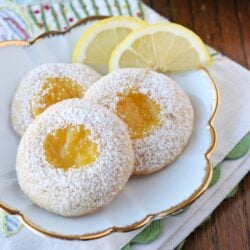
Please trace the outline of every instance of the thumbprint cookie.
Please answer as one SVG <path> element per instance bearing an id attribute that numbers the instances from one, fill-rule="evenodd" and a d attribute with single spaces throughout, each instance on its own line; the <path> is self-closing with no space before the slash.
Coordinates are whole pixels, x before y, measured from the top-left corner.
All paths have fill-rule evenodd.
<path id="1" fill-rule="evenodd" d="M 80 64 L 51 63 L 49 64 L 44 64 L 32 70 L 26 74 L 20 83 L 13 98 L 11 110 L 11 119 L 14 130 L 21 136 L 33 119 L 34 119 L 50 106 L 65 99 L 78 98 L 82 98 L 88 87 L 101 76 L 88 66 Z"/>
<path id="2" fill-rule="evenodd" d="M 79 216 L 93 211 L 107 204 L 122 190 L 133 171 L 134 163 L 134 152 L 128 130 L 125 124 L 116 116 L 107 109 L 95 104 L 79 99 L 69 99 L 56 104 L 50 107 L 31 123 L 25 132 L 20 142 L 17 154 L 16 166 L 18 182 L 24 193 L 37 205 L 53 213 L 65 216 Z"/>
<path id="3" fill-rule="evenodd" d="M 94 83 L 87 91 L 84 98 L 91 101 L 105 106 L 122 119 L 127 125 L 135 153 L 135 165 L 134 174 L 149 174 L 155 172 L 172 163 L 183 150 L 189 139 L 192 133 L 193 123 L 193 109 L 190 101 L 187 95 L 175 81 L 165 75 L 146 69 L 123 69 L 113 72 Z"/>

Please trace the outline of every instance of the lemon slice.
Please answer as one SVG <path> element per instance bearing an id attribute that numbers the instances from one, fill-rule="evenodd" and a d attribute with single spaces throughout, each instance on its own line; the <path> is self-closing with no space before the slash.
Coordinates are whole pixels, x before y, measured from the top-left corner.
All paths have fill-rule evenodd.
<path id="1" fill-rule="evenodd" d="M 160 23 L 162 24 L 149 25 L 133 32 L 124 39 L 112 53 L 109 65 L 109 70 L 112 71 L 121 68 L 149 68 L 164 73 L 168 72 L 186 70 L 198 68 L 203 65 L 210 63 L 211 59 L 206 46 L 196 34 L 190 30 L 180 25 L 172 23 Z"/>
<path id="2" fill-rule="evenodd" d="M 118 44 L 130 33 L 134 30 L 146 25 L 146 23 L 140 19 L 131 17 L 122 17 L 113 17 L 102 20 L 97 22 L 85 31 L 81 37 L 74 50 L 73 57 L 73 63 L 83 63 L 88 65 L 95 69 L 98 73 L 104 74 L 108 73 L 108 66 L 111 54 Z"/>

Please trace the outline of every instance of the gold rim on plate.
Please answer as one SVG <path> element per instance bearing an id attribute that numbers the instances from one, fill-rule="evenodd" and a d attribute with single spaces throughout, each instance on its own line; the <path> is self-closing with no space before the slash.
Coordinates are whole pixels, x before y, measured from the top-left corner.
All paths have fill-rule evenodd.
<path id="1" fill-rule="evenodd" d="M 213 168 L 211 162 L 209 158 L 214 151 L 216 146 L 217 140 L 216 131 L 213 125 L 214 120 L 220 103 L 220 99 L 219 90 L 216 81 L 208 70 L 208 69 L 202 67 L 201 69 L 208 77 L 211 81 L 214 90 L 215 98 L 210 118 L 207 125 L 211 135 L 211 144 L 205 155 L 206 160 L 207 164 L 206 169 L 206 174 L 204 178 L 201 186 L 189 197 L 183 201 L 179 204 L 169 209 L 153 214 L 149 214 L 141 220 L 137 222 L 127 226 L 121 227 L 111 227 L 103 231 L 88 234 L 80 235 L 67 235 L 59 234 L 54 232 L 50 232 L 34 224 L 29 220 L 19 211 L 12 208 L 5 204 L 0 201 L 0 207 L 8 213 L 15 216 L 27 227 L 33 232 L 38 233 L 42 235 L 60 239 L 71 240 L 91 240 L 100 238 L 108 235 L 114 232 L 127 232 L 135 230 L 140 228 L 151 222 L 156 219 L 160 219 L 166 217 L 179 211 L 183 209 L 189 205 L 193 202 L 202 194 L 206 191 L 210 183 L 212 176 L 213 172 Z M 82 19 L 78 22 L 64 31 L 52 31 L 46 32 L 40 35 L 33 40 L 29 42 L 25 41 L 8 41 L 0 42 L 0 47 L 11 46 L 30 46 L 34 44 L 42 39 L 50 36 L 59 35 L 64 35 L 72 29 L 88 22 L 103 19 L 108 17 L 106 16 L 93 16 Z"/>

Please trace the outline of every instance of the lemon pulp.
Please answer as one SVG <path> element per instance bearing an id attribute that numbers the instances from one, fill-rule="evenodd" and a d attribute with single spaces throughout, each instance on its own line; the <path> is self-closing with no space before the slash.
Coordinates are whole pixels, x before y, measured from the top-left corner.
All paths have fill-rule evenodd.
<path id="1" fill-rule="evenodd" d="M 36 117 L 40 114 L 46 109 L 50 106 L 54 104 L 63 100 L 74 98 L 79 98 L 83 97 L 83 93 L 84 91 L 83 86 L 80 85 L 75 81 L 67 77 L 50 77 L 52 78 L 47 78 L 44 80 L 44 84 L 41 91 L 39 92 L 31 102 L 31 107 L 33 116 Z"/>
<path id="2" fill-rule="evenodd" d="M 98 72 L 104 75 L 108 73 L 108 67 L 111 54 L 118 44 L 134 30 L 142 27 L 146 25 L 145 22 L 137 18 L 125 16 L 112 17 L 101 20 L 90 26 L 83 34 L 79 40 L 74 50 L 73 57 L 72 59 L 74 63 L 82 63 L 86 64 L 90 66 Z"/>
<path id="3" fill-rule="evenodd" d="M 129 131 L 131 139 L 137 139 L 142 138 L 149 135 L 154 128 L 160 125 L 159 115 L 160 111 L 160 105 L 155 102 L 142 93 L 131 92 L 126 96 L 122 96 L 117 104 L 116 108 L 116 112 L 119 117 L 127 124 Z"/>
<path id="4" fill-rule="evenodd" d="M 156 71 L 165 73 L 200 68 L 200 67 L 211 63 L 211 59 L 207 47 L 195 33 L 188 29 L 180 25 L 171 23 L 164 23 L 160 24 L 148 25 L 138 30 L 136 30 L 131 33 L 115 48 L 110 57 L 109 66 L 110 71 L 116 70 L 120 68 L 148 68 L 156 70 Z"/>
<path id="5" fill-rule="evenodd" d="M 128 28 L 118 28 L 114 29 L 106 30 L 97 34 L 95 38 L 92 42 L 92 46 L 90 45 L 85 55 L 84 63 L 90 66 L 95 69 L 98 73 L 103 74 L 109 73 L 108 72 L 108 65 L 110 57 L 111 54 L 119 42 L 121 42 L 132 30 Z M 97 44 L 101 45 L 99 48 Z"/>
<path id="6" fill-rule="evenodd" d="M 76 125 L 70 125 L 69 127 L 63 128 L 58 129 L 47 135 L 44 142 L 44 149 L 47 160 L 50 164 L 57 168 L 61 168 L 65 170 L 69 169 L 71 167 L 82 167 L 90 164 L 96 161 L 99 155 L 98 145 L 89 138 L 90 134 L 90 130 L 86 129 L 83 125 L 74 126 Z"/>

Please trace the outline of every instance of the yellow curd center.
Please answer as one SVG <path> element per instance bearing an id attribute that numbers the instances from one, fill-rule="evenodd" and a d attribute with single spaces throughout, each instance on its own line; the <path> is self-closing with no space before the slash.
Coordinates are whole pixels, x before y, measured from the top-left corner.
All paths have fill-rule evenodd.
<path id="1" fill-rule="evenodd" d="M 44 80 L 44 84 L 41 91 L 40 92 L 31 102 L 31 107 L 33 116 L 36 117 L 40 114 L 46 109 L 50 106 L 54 104 L 63 100 L 74 98 L 79 98 L 83 97 L 84 91 L 83 87 L 73 80 L 67 77 L 57 77 L 53 78 L 47 78 Z"/>
<path id="2" fill-rule="evenodd" d="M 52 165 L 57 168 L 63 168 L 65 171 L 71 167 L 83 167 L 90 164 L 95 162 L 100 154 L 98 148 L 97 144 L 90 139 L 90 130 L 88 130 L 82 125 L 76 126 L 70 125 L 68 127 L 56 130 L 50 134 L 48 134 L 44 142 L 44 148 L 46 157 L 48 162 Z"/>
<path id="3" fill-rule="evenodd" d="M 159 105 L 145 95 L 141 93 L 130 92 L 127 96 L 122 96 L 119 101 L 116 108 L 116 112 L 119 117 L 126 123 L 129 129 L 130 137 L 133 139 L 137 139 L 142 138 L 149 135 L 154 128 L 160 124 L 159 116 L 160 110 L 160 105 Z"/>

